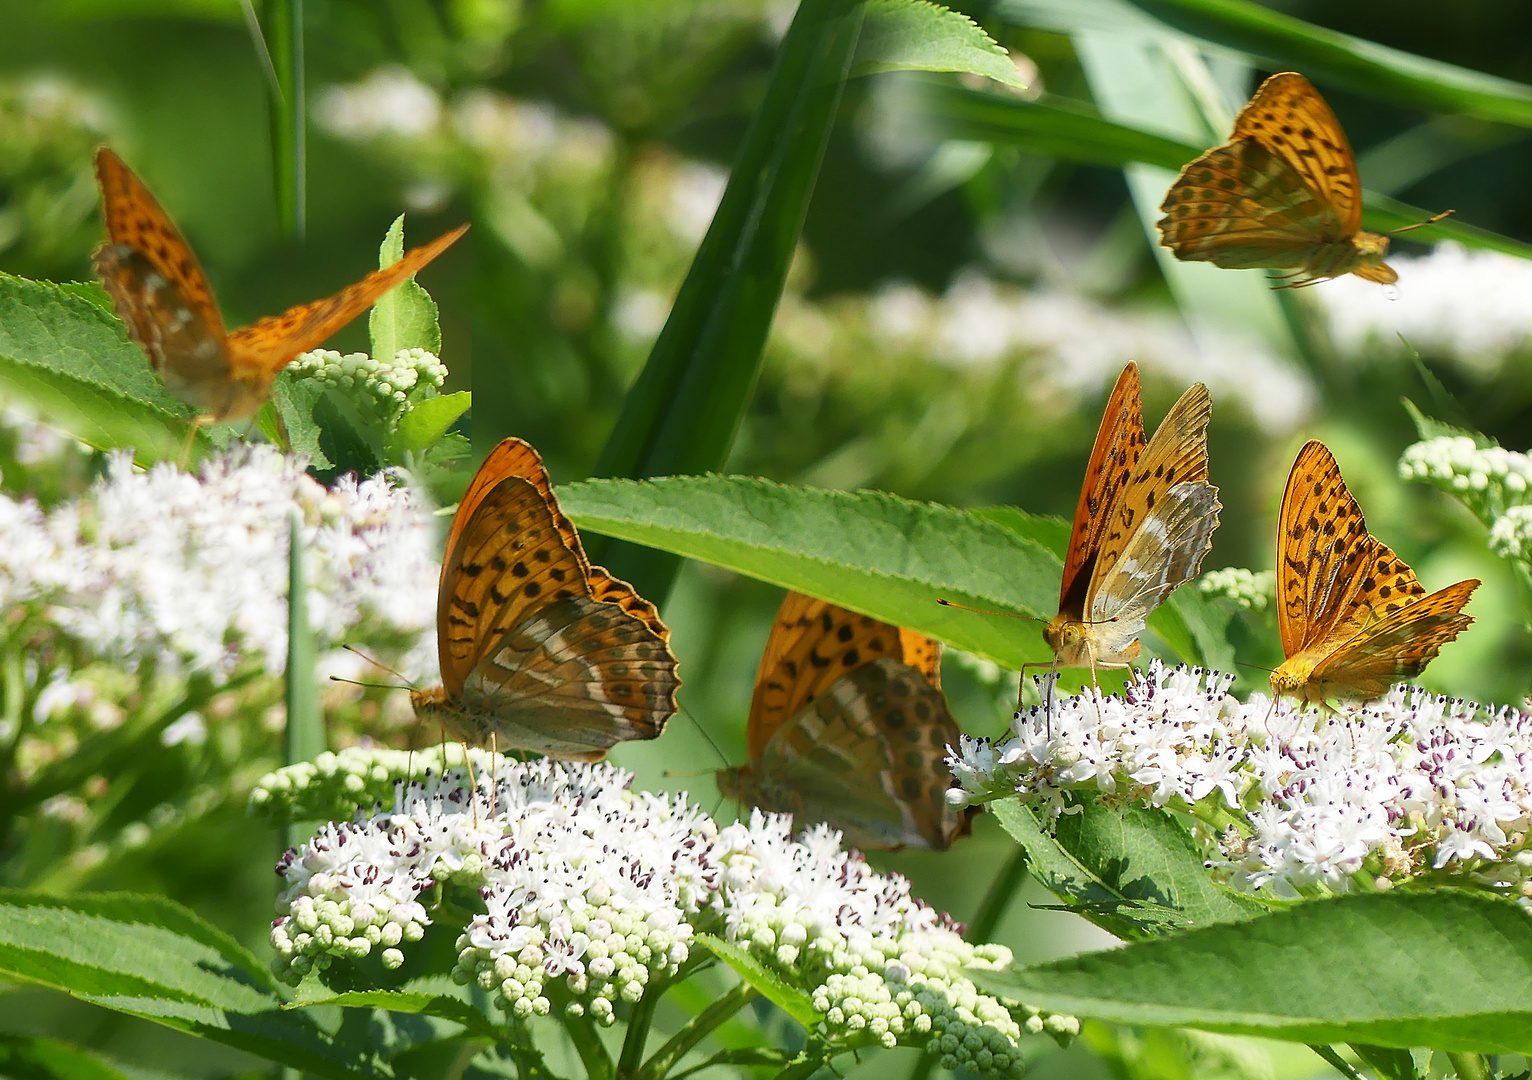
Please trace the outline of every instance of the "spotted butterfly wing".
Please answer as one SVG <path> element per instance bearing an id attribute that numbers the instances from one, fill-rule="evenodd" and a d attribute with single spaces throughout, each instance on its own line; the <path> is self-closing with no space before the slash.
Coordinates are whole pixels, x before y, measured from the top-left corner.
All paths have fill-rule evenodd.
<path id="1" fill-rule="evenodd" d="M 1296 271 L 1292 284 L 1306 284 L 1350 273 L 1385 285 L 1398 279 L 1385 261 L 1389 237 L 1361 230 L 1361 190 L 1353 152 L 1333 111 L 1306 78 L 1292 71 L 1269 77 L 1238 117 L 1229 143 L 1206 152 L 1185 167 L 1160 206 L 1165 216 L 1158 223 L 1163 243 L 1181 260 L 1208 261 L 1225 268 L 1270 268 Z"/>
<path id="2" fill-rule="evenodd" d="M 669 634 L 654 608 L 627 585 L 588 563 L 573 528 L 558 507 L 539 455 L 522 440 L 506 439 L 482 463 L 454 518 L 439 583 L 438 626 L 442 687 L 411 694 L 418 713 L 440 719 L 453 736 L 476 744 L 530 750 L 557 757 L 599 760 L 616 741 L 656 738 L 676 710 L 677 662 L 668 645 Z"/>
<path id="3" fill-rule="evenodd" d="M 1271 676 L 1272 691 L 1322 703 L 1331 695 L 1367 699 L 1379 697 L 1396 681 L 1417 676 L 1439 651 L 1473 621 L 1460 611 L 1480 582 L 1472 578 L 1427 595 L 1411 569 L 1394 552 L 1369 533 L 1360 508 L 1346 486 L 1332 454 L 1320 443 L 1312 440 L 1302 448 L 1289 475 L 1279 518 L 1277 561 L 1279 630 L 1286 660 Z"/>
<path id="4" fill-rule="evenodd" d="M 967 830 L 970 814 L 948 807 L 944 793 L 952 785 L 944 751 L 960 734 L 937 683 L 940 647 L 934 640 L 798 593 L 790 593 L 779 611 L 758 675 L 747 731 L 749 764 L 719 773 L 720 791 L 764 810 L 794 814 L 800 822 L 823 821 L 841 830 L 847 843 L 866 848 L 918 847 L 944 849 Z"/>
<path id="5" fill-rule="evenodd" d="M 465 225 L 409 253 L 391 266 L 374 272 L 330 298 L 299 306 L 228 333 L 205 275 L 188 242 L 143 183 L 114 152 L 102 146 L 95 159 L 108 240 L 94 252 L 95 269 L 133 340 L 144 350 L 157 374 L 172 393 L 203 411 L 212 422 L 251 417 L 269 395 L 275 376 L 300 353 L 313 349 L 450 246 L 466 229 Z"/>
<path id="6" fill-rule="evenodd" d="M 1220 509 L 1216 489 L 1209 483 L 1206 433 L 1212 411 L 1206 387 L 1197 383 L 1182 395 L 1146 445 L 1144 440 L 1138 371 L 1131 362 L 1119 377 L 1100 427 L 1077 510 L 1062 583 L 1060 612 L 1043 630 L 1059 664 L 1071 666 L 1123 663 L 1137 656 L 1148 615 L 1179 585 L 1195 575 L 1209 547 Z"/>

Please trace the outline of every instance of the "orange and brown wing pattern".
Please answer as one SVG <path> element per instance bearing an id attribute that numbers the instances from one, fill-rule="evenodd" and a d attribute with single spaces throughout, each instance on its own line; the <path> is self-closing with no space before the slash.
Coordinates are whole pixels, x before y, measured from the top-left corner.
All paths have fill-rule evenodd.
<path id="1" fill-rule="evenodd" d="M 1390 610 L 1386 604 L 1398 604 L 1397 600 L 1388 600 L 1382 609 L 1388 613 L 1333 651 L 1315 666 L 1309 680 L 1326 691 L 1354 694 L 1368 700 L 1383 695 L 1396 682 L 1419 675 L 1445 644 L 1451 643 L 1474 619 L 1461 611 L 1480 582 L 1469 578 L 1424 597 L 1414 596 Z"/>
<path id="2" fill-rule="evenodd" d="M 1082 618 L 1086 595 L 1102 540 L 1114 509 L 1139 460 L 1146 442 L 1142 415 L 1141 382 L 1137 365 L 1130 362 L 1122 371 L 1108 401 L 1091 454 L 1074 519 L 1061 584 L 1060 611 Z"/>
<path id="3" fill-rule="evenodd" d="M 1087 591 L 1083 611 L 1094 620 L 1095 600 L 1102 585 L 1113 577 L 1126 547 L 1177 483 L 1205 483 L 1209 480 L 1207 433 L 1211 418 L 1211 402 L 1206 386 L 1198 382 L 1184 392 L 1163 420 L 1133 466 L 1106 518 L 1106 526 L 1099 534 L 1091 581 Z M 1199 564 L 1202 552 L 1198 551 L 1196 560 Z"/>
<path id="4" fill-rule="evenodd" d="M 469 227 L 465 224 L 410 252 L 388 267 L 373 271 L 354 284 L 329 297 L 293 307 L 278 315 L 268 316 L 233 332 L 229 338 L 230 365 L 236 376 L 253 380 L 270 380 L 299 354 L 315 348 L 372 306 L 383 295 L 419 271 L 454 243 Z"/>
<path id="5" fill-rule="evenodd" d="M 1367 531 L 1362 511 L 1346 486 L 1333 455 L 1320 443 L 1312 440 L 1301 449 L 1290 472 L 1279 515 L 1277 559 L 1279 631 L 1285 655 L 1291 657 L 1323 640 L 1344 640 L 1365 626 L 1373 617 L 1366 596 L 1375 595 L 1381 600 L 1419 595 L 1424 591 L 1407 566 Z"/>
<path id="6" fill-rule="evenodd" d="M 777 613 L 758 672 L 747 725 L 747 744 L 750 761 L 756 761 L 778 729 L 807 704 L 828 690 L 838 679 L 866 663 L 883 656 L 903 658 L 904 646 L 899 628 L 797 592 L 788 593 Z"/>
<path id="7" fill-rule="evenodd" d="M 1354 234 L 1360 226 L 1362 213 L 1360 185 L 1355 159 L 1341 125 L 1324 99 L 1307 79 L 1297 72 L 1282 72 L 1267 79 L 1237 118 L 1232 139 L 1251 138 L 1282 158 L 1335 213 L 1343 235 Z"/>

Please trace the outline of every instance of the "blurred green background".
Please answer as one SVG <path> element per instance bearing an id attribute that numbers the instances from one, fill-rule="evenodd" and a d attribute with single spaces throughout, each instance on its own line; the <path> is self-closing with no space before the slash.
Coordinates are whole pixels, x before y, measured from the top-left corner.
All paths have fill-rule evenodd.
<path id="1" fill-rule="evenodd" d="M 309 111 L 307 233 L 300 244 L 279 227 L 263 66 L 235 0 L 4 0 L 0 15 L 0 270 L 53 280 L 84 279 L 100 232 L 89 154 L 106 141 L 142 175 L 195 244 L 232 325 L 332 292 L 375 265 L 377 242 L 401 209 L 415 243 L 472 216 L 474 232 L 421 276 L 441 307 L 450 388 L 473 387 L 472 435 L 480 452 L 507 433 L 530 439 L 561 483 L 588 474 L 708 223 L 794 5 L 776 0 L 312 0 L 304 6 Z M 1405 278 L 1396 296 L 1351 280 L 1285 297 L 1290 326 L 1276 334 L 1236 294 L 1183 311 L 1155 256 L 1123 171 L 947 137 L 927 106 L 930 88 L 948 77 L 879 74 L 848 86 L 750 409 L 727 467 L 788 482 L 878 489 L 965 506 L 1007 502 L 1037 513 L 1071 514 L 1104 396 L 1125 361 L 1142 363 L 1151 425 L 1191 380 L 1207 381 L 1215 398 L 1211 469 L 1226 508 L 1206 567 L 1270 568 L 1274 509 L 1296 447 L 1316 436 L 1333 448 L 1375 532 L 1410 562 L 1430 589 L 1473 574 L 1486 580 L 1471 606 L 1480 623 L 1430 668 L 1425 683 L 1470 697 L 1518 702 L 1528 690 L 1524 596 L 1467 511 L 1427 488 L 1402 484 L 1394 463 L 1416 435 L 1399 399 L 1434 404 L 1400 331 L 1465 411 L 1458 419 L 1518 450 L 1532 444 L 1532 274 L 1512 257 L 1473 255 L 1471 272 Z M 687 565 L 664 611 L 682 664 L 684 712 L 656 744 L 621 746 L 613 756 L 650 788 L 688 789 L 712 805 L 711 770 L 740 761 L 754 672 L 781 590 L 707 566 Z M 1522 129 L 1407 110 L 1320 84 L 1356 146 L 1367 187 L 1532 242 L 1531 149 Z M 1271 6 L 1317 24 L 1510 79 L 1532 83 L 1532 11 L 1513 0 L 1454 4 L 1303 1 Z M 267 869 L 277 841 L 229 806 L 203 823 L 204 865 L 149 859 L 78 884 L 164 890 L 262 950 L 273 882 Z M 13 995 L 0 1029 L 57 1030 L 164 1069 L 217 1076 L 240 1067 L 224 1053 L 29 991 Z M 1031 3 L 960 4 L 1012 52 L 1033 89 L 1123 110 L 1100 75 L 1109 45 L 1082 57 L 1078 39 L 1035 27 Z M 966 919 L 1014 845 L 982 817 L 972 837 L 947 854 L 874 855 L 874 861 L 912 876 L 919 896 Z M 997 934 L 1022 960 L 1075 951 L 1106 939 L 1072 916 L 1028 909 L 1046 896 L 1028 889 Z M 976 734 L 998 731 L 1006 710 L 965 666 L 948 663 L 947 682 L 959 722 Z M 1036 1075 L 1108 1075 L 1112 1060 L 1154 1050 L 1112 1044 L 1047 1060 Z M 1217 63 L 1231 116 L 1256 79 Z M 1280 660 L 1273 630 L 1248 642 L 1250 664 Z M 69 484 L 6 469 L 8 491 Z M 360 322 L 330 347 L 363 348 Z M 1283 1074 L 1315 1074 L 1310 1057 Z M 1426 249 L 1401 242 L 1407 263 Z"/>

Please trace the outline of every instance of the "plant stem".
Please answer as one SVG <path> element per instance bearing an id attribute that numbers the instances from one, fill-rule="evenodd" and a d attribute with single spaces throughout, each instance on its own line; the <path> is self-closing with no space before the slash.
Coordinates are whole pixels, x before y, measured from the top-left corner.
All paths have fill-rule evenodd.
<path id="1" fill-rule="evenodd" d="M 639 1002 L 634 1006 L 627 1023 L 627 1029 L 617 1066 L 617 1077 L 625 1080 L 637 1073 L 647 1037 L 659 1000 L 670 984 L 668 980 L 657 980 L 649 983 Z"/>
<path id="2" fill-rule="evenodd" d="M 1447 1056 L 1460 1080 L 1488 1080 L 1490 1074 L 1483 1057 L 1477 1054 L 1460 1052 L 1449 1052 Z"/>
<path id="3" fill-rule="evenodd" d="M 964 935 L 967 941 L 977 944 L 988 943 L 1027 872 L 1028 860 L 1026 849 L 1018 845 L 1013 853 L 996 874 L 971 921 Z"/>
<path id="4" fill-rule="evenodd" d="M 1338 1072 L 1349 1080 L 1362 1080 L 1361 1075 L 1331 1047 L 1324 1044 L 1309 1044 L 1312 1050 Z"/>
<path id="5" fill-rule="evenodd" d="M 711 1032 L 760 994 L 753 986 L 743 980 L 687 1022 L 673 1037 L 657 1050 L 634 1076 L 634 1080 L 661 1080 L 695 1046 Z"/>
<path id="6" fill-rule="evenodd" d="M 568 996 L 550 984 L 545 991 L 553 999 L 554 1011 L 572 1042 L 585 1068 L 588 1080 L 615 1080 L 613 1064 L 599 1033 L 597 1026 L 587 1014 L 575 1015 L 568 1010 Z"/>
<path id="7" fill-rule="evenodd" d="M 806 1080 L 813 1075 L 826 1064 L 827 1060 L 827 1056 L 808 1056 L 797 1061 L 790 1063 L 776 1074 L 771 1080 Z"/>

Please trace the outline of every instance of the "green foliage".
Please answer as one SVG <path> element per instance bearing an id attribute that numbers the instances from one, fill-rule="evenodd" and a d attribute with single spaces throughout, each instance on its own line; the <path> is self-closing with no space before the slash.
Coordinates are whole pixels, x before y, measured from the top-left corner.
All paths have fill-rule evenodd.
<path id="1" fill-rule="evenodd" d="M 438 307 L 423 287 L 412 277 L 379 298 L 369 313 L 370 352 L 375 358 L 390 359 L 405 349 L 422 349 L 439 356 L 442 346 Z M 401 214 L 392 224 L 380 248 L 379 267 L 386 268 L 404 257 L 405 247 L 403 226 L 405 217 Z"/>
<path id="2" fill-rule="evenodd" d="M 1129 1024 L 1171 1025 L 1313 1043 L 1354 1041 L 1389 1047 L 1430 1046 L 1453 1051 L 1490 1054 L 1532 1052 L 1527 1003 L 1532 1000 L 1532 917 L 1512 903 L 1445 889 L 1423 894 L 1359 895 L 1306 903 L 1231 925 L 1206 926 L 1169 938 L 1138 943 L 1116 950 L 975 977 L 976 983 L 1054 1008 Z"/>
<path id="3" fill-rule="evenodd" d="M 1024 83 L 1008 53 L 965 14 L 926 0 L 867 0 L 866 23 L 853 72 L 857 75 L 900 70 L 963 72 L 982 75 L 1009 86 L 1024 87 Z"/>

